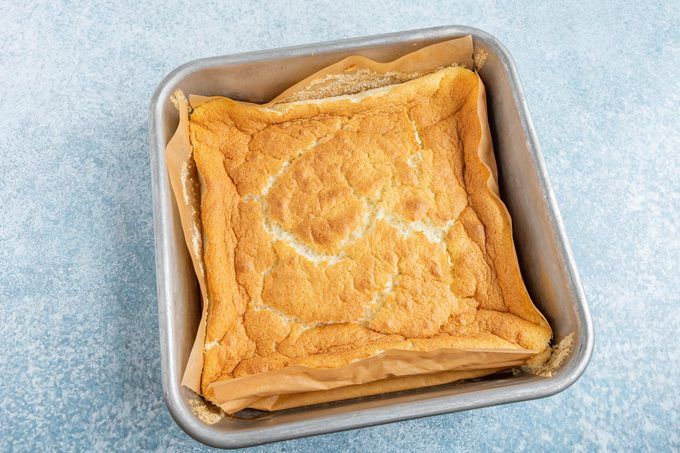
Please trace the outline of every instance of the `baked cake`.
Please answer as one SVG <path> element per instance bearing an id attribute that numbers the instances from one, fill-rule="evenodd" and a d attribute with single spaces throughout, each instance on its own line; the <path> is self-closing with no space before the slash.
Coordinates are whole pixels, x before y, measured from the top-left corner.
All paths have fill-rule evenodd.
<path id="1" fill-rule="evenodd" d="M 490 143 L 481 143 L 486 121 L 485 103 L 479 102 L 482 85 L 476 73 L 462 67 L 448 67 L 406 82 L 335 97 L 295 101 L 265 106 L 218 98 L 198 106 L 190 115 L 190 138 L 202 185 L 201 215 L 208 300 L 202 391 L 210 399 L 210 383 L 299 365 L 314 368 L 338 368 L 388 350 L 428 351 L 441 348 L 546 350 L 552 330 L 531 301 L 522 279 L 513 243 L 510 217 L 498 194 Z"/>

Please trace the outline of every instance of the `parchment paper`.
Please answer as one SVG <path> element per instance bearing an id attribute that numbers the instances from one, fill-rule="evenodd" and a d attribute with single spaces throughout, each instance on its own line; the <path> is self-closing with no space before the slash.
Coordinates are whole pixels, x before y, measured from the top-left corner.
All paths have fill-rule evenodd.
<path id="1" fill-rule="evenodd" d="M 503 370 L 504 368 L 489 369 L 462 371 L 450 371 L 421 375 L 413 375 L 398 377 L 356 385 L 352 385 L 330 390 L 315 391 L 262 398 L 250 404 L 249 407 L 261 410 L 280 410 L 309 405 L 387 393 L 445 384 L 466 379 L 477 378 Z"/>
<path id="2" fill-rule="evenodd" d="M 431 352 L 402 351 L 394 350 L 356 362 L 342 368 L 332 368 L 319 369 L 300 367 L 289 367 L 266 373 L 262 373 L 214 383 L 210 387 L 215 393 L 209 396 L 227 413 L 235 412 L 246 407 L 261 406 L 265 400 L 274 405 L 278 397 L 296 393 L 325 391 L 344 388 L 392 378 L 397 378 L 415 375 L 429 375 L 449 371 L 474 371 L 487 370 L 491 363 L 494 368 L 507 368 L 523 365 L 532 354 L 532 351 L 518 350 L 469 351 L 449 349 L 439 349 Z"/>
<path id="3" fill-rule="evenodd" d="M 210 385 L 208 398 L 227 413 L 233 413 L 247 407 L 274 410 L 374 394 L 440 384 L 496 372 L 501 369 L 521 365 L 538 352 L 522 349 L 481 351 L 445 348 L 427 352 L 415 351 L 386 351 L 380 355 L 357 361 L 345 367 L 336 369 L 319 369 L 300 367 L 289 367 L 275 371 L 216 382 Z M 321 98 L 354 92 L 409 80 L 450 65 L 473 67 L 473 44 L 471 36 L 428 46 L 388 63 L 378 63 L 363 57 L 352 56 L 319 71 L 291 87 L 272 100 L 269 104 L 305 99 Z M 202 256 L 202 243 L 200 221 L 200 191 L 199 176 L 193 161 L 188 126 L 190 109 L 219 97 L 208 97 L 191 94 L 188 102 L 181 92 L 176 92 L 172 98 L 179 111 L 180 121 L 176 132 L 166 149 L 169 176 L 178 206 L 185 238 L 199 283 L 203 302 L 202 317 L 182 381 L 183 385 L 200 394 L 207 309 L 208 304 Z M 488 181 L 489 188 L 498 193 L 496 166 L 487 122 L 485 91 L 480 79 L 478 110 L 482 127 L 482 137 L 478 150 L 480 158 L 490 169 L 492 176 Z"/>

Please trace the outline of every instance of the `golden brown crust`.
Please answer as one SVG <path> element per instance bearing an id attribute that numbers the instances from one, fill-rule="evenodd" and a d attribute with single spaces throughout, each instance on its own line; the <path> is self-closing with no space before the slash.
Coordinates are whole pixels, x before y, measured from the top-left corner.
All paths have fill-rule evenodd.
<path id="1" fill-rule="evenodd" d="M 265 107 L 222 99 L 209 102 L 197 108 L 190 117 L 190 134 L 196 163 L 205 183 L 201 208 L 209 304 L 202 386 L 204 393 L 211 382 L 297 365 L 312 367 L 340 367 L 388 349 L 431 350 L 442 347 L 545 349 L 551 336 L 550 328 L 533 305 L 522 282 L 514 250 L 509 214 L 491 186 L 492 172 L 479 155 L 482 126 L 478 110 L 481 85 L 476 74 L 464 68 L 447 68 L 405 83 L 348 96 Z"/>

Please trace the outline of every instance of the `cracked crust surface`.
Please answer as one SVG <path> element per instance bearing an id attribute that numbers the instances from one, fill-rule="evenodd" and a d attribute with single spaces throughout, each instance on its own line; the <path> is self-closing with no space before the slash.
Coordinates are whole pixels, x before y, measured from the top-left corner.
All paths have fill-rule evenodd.
<path id="1" fill-rule="evenodd" d="M 389 349 L 425 351 L 446 347 L 467 348 L 523 348 L 540 351 L 547 347 L 552 331 L 530 300 L 522 281 L 514 249 L 509 214 L 498 197 L 486 184 L 492 173 L 477 155 L 482 130 L 478 113 L 479 79 L 475 73 L 460 67 L 443 69 L 411 81 L 347 96 L 279 104 L 267 107 L 221 99 L 202 104 L 190 116 L 190 134 L 195 160 L 204 182 L 201 209 L 209 303 L 202 384 L 205 395 L 211 382 L 297 365 L 329 368 L 340 367 Z"/>

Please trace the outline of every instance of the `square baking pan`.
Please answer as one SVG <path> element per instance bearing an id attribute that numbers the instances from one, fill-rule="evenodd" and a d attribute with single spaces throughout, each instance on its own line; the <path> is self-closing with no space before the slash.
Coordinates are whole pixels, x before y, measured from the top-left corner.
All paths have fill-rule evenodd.
<path id="1" fill-rule="evenodd" d="M 593 349 L 593 326 L 547 174 L 537 138 L 527 108 L 515 66 L 508 52 L 495 38 L 480 30 L 462 26 L 440 27 L 196 60 L 178 67 L 160 83 L 153 96 L 150 108 L 150 146 L 154 215 L 155 247 L 163 390 L 169 411 L 178 424 L 193 438 L 216 447 L 240 447 L 494 405 L 545 397 L 562 391 L 576 381 L 586 368 Z M 200 303 L 198 287 L 184 239 L 166 168 L 165 147 L 177 127 L 178 115 L 169 98 L 174 90 L 206 95 L 222 95 L 253 102 L 268 101 L 291 85 L 324 67 L 351 55 L 361 55 L 380 61 L 390 61 L 423 46 L 471 34 L 476 48 L 485 50 L 488 56 L 480 74 L 486 86 L 489 118 L 500 177 L 501 196 L 510 211 L 522 273 L 533 300 L 552 325 L 556 342 L 574 333 L 573 352 L 552 377 L 503 374 L 471 381 L 268 413 L 250 418 L 224 418 L 214 425 L 205 424 L 192 412 L 189 401 L 196 396 L 180 384 L 199 321 Z"/>

